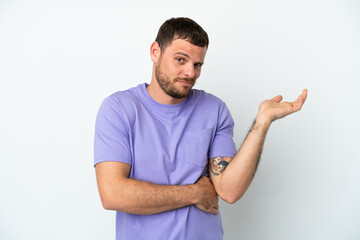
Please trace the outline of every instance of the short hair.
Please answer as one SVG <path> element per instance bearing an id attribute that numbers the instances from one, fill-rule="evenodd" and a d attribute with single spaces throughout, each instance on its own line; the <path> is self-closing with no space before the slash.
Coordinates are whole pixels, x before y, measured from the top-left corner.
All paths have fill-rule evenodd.
<path id="1" fill-rule="evenodd" d="M 178 39 L 183 39 L 187 40 L 194 45 L 201 47 L 205 47 L 208 48 L 209 43 L 209 39 L 207 34 L 203 28 L 193 20 L 189 18 L 183 17 L 173 18 L 169 19 L 163 23 L 159 29 L 157 36 L 155 40 L 159 45 L 162 50 L 166 49 L 171 44 L 173 40 Z"/>

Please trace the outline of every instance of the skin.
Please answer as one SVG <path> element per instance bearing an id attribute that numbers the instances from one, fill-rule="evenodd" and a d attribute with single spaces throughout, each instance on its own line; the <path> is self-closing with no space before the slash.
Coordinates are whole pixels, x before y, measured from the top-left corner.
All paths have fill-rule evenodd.
<path id="1" fill-rule="evenodd" d="M 307 90 L 304 91 L 295 102 L 281 102 L 282 97 L 278 96 L 265 101 L 261 104 L 257 115 L 247 137 L 239 151 L 234 158 L 224 157 L 220 158 L 231 164 L 224 166 L 215 166 L 221 161 L 210 159 L 214 166 L 209 164 L 211 180 L 206 177 L 202 177 L 194 184 L 182 186 L 158 185 L 128 178 L 130 170 L 130 165 L 119 162 L 102 162 L 95 166 L 98 187 L 103 206 L 106 209 L 136 214 L 154 214 L 194 204 L 198 208 L 206 212 L 218 214 L 218 195 L 227 202 L 234 203 L 241 197 L 249 186 L 256 169 L 267 132 L 272 122 L 278 119 L 300 110 L 306 99 Z M 179 103 L 183 101 L 194 85 L 201 72 L 201 67 L 204 62 L 207 48 L 198 47 L 183 39 L 174 39 L 171 45 L 164 49 L 160 48 L 157 42 L 152 43 L 150 50 L 150 55 L 153 62 L 153 69 L 151 81 L 147 89 L 151 97 L 157 102 L 170 105 Z M 214 172 L 219 173 L 214 176 Z"/>

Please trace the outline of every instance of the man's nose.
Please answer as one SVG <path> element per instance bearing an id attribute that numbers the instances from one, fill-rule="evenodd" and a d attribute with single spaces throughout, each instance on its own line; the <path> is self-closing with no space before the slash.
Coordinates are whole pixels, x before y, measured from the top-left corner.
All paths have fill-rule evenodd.
<path id="1" fill-rule="evenodd" d="M 185 76 L 188 78 L 195 78 L 196 73 L 195 68 L 192 64 L 190 65 L 191 64 L 187 65 L 184 71 Z"/>

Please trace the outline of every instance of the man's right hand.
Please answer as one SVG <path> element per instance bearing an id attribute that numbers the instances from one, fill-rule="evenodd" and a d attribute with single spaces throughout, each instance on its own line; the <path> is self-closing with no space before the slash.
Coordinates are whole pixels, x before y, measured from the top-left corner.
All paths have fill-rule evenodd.
<path id="1" fill-rule="evenodd" d="M 199 195 L 199 199 L 195 206 L 201 210 L 207 212 L 214 214 L 218 214 L 219 205 L 218 204 L 218 196 L 211 181 L 209 177 L 203 176 L 195 183 L 196 188 L 197 186 L 197 191 Z"/>

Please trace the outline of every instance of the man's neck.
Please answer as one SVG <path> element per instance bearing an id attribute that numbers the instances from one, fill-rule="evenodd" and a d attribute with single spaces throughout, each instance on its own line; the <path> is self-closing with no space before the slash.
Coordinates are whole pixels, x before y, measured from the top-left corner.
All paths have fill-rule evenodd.
<path id="1" fill-rule="evenodd" d="M 157 102 L 162 104 L 171 105 L 179 104 L 180 103 L 186 99 L 186 97 L 182 98 L 181 99 L 172 97 L 165 93 L 159 85 L 156 80 L 152 79 L 151 83 L 148 85 L 147 90 L 152 99 L 153 99 Z"/>

